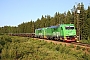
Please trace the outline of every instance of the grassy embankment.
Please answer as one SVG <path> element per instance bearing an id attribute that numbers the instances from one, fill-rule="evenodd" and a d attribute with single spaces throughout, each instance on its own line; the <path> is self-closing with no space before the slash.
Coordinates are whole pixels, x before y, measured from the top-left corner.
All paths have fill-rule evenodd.
<path id="1" fill-rule="evenodd" d="M 74 47 L 73 45 L 69 46 L 64 45 L 60 44 L 55 44 L 51 42 L 52 43 L 48 43 L 42 40 L 43 41 L 39 40 L 35 40 L 30 38 L 22 37 L 13 37 L 5 35 L 4 36 L 0 36 L 0 59 L 3 60 L 15 60 L 13 59 L 22 60 L 89 60 L 90 58 L 90 54 L 84 53 L 86 52 L 82 52 L 86 49 L 84 47 L 83 49 L 79 47 L 75 48 Z M 90 51 L 88 52 L 90 53 Z"/>

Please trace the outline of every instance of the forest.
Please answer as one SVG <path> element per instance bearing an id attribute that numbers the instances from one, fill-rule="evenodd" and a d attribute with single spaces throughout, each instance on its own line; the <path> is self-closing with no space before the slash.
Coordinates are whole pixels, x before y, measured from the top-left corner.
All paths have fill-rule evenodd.
<path id="1" fill-rule="evenodd" d="M 17 26 L 8 26 L 0 27 L 0 34 L 7 33 L 34 33 L 35 31 L 35 29 L 40 28 L 51 26 L 61 24 L 74 24 L 77 31 L 78 27 L 77 29 L 77 24 L 78 24 L 80 31 L 81 40 L 89 40 L 90 38 L 90 7 L 89 5 L 87 9 L 84 8 L 84 4 L 82 3 L 78 3 L 76 8 L 75 4 L 71 10 L 70 12 L 68 9 L 68 12 L 60 13 L 61 12 L 56 12 L 54 16 L 53 17 L 49 15 L 44 15 L 46 16 L 42 15 L 41 18 L 36 18 L 38 19 L 34 21 L 32 20 L 28 22 L 24 22 L 20 24 Z M 78 15 L 77 10 L 80 10 L 80 12 Z M 77 32 L 78 34 L 78 31 Z"/>

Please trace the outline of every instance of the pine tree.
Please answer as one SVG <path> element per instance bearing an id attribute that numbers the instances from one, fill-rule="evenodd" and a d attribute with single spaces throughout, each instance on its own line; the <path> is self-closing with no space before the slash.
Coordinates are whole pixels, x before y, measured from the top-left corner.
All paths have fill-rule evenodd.
<path id="1" fill-rule="evenodd" d="M 71 12 L 69 11 L 68 10 L 67 14 L 65 23 L 68 24 L 70 24 L 72 19 Z"/>
<path id="2" fill-rule="evenodd" d="M 88 32 L 87 30 L 88 36 L 89 39 L 90 37 L 90 6 L 88 6 L 87 13 L 87 18 L 86 23 L 88 27 Z"/>

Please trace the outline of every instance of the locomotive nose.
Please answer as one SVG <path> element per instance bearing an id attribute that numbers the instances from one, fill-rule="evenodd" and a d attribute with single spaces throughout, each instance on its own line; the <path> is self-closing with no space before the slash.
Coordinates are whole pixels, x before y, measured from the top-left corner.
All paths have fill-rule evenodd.
<path id="1" fill-rule="evenodd" d="M 75 35 L 75 32 L 72 30 L 66 32 L 66 36 L 70 36 Z"/>

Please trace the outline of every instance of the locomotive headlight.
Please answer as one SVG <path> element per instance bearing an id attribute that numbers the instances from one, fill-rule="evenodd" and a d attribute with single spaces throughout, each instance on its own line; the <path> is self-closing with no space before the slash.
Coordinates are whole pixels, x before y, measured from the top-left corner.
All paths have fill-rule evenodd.
<path id="1" fill-rule="evenodd" d="M 74 39 L 77 40 L 77 37 Z"/>
<path id="2" fill-rule="evenodd" d="M 66 37 L 65 40 L 67 40 Z"/>
<path id="3" fill-rule="evenodd" d="M 67 40 L 66 36 L 64 39 Z"/>

